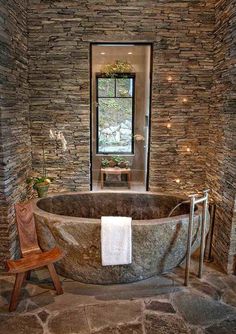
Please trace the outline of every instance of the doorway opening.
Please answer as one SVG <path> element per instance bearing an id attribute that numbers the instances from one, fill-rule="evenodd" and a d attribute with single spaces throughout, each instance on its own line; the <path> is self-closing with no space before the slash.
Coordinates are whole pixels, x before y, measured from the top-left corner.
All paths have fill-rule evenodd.
<path id="1" fill-rule="evenodd" d="M 143 191 L 148 190 L 149 162 L 149 152 L 151 101 L 152 65 L 152 43 L 91 43 L 90 52 L 90 92 L 91 114 L 90 122 L 91 134 L 91 190 L 122 190 L 126 188 L 136 191 Z"/>

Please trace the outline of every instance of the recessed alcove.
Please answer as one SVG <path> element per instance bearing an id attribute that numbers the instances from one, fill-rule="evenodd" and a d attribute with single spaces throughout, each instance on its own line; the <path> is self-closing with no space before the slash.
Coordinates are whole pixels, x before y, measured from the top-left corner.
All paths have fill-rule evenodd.
<path id="1" fill-rule="evenodd" d="M 148 189 L 148 174 L 150 147 L 149 143 L 150 125 L 150 96 L 152 71 L 151 67 L 152 59 L 152 44 L 144 43 L 127 44 L 121 43 L 111 44 L 97 43 L 91 45 L 91 84 L 92 88 L 91 97 L 91 189 L 100 189 L 102 161 L 111 159 L 118 156 L 127 162 L 132 174 L 132 189 L 137 188 L 141 191 Z M 107 66 L 115 66 L 116 62 L 130 67 L 130 73 L 102 73 Z M 109 89 L 107 89 L 107 81 L 109 84 Z M 125 92 L 127 88 L 127 95 Z"/>

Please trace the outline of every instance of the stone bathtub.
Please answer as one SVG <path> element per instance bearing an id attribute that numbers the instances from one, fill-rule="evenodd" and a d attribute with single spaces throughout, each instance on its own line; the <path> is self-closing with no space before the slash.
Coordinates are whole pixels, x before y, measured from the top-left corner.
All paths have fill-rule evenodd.
<path id="1" fill-rule="evenodd" d="M 183 200 L 177 197 L 147 192 L 143 193 L 127 192 L 82 192 L 76 193 L 54 195 L 34 201 L 34 212 L 39 242 L 43 250 L 47 250 L 57 244 L 67 254 L 57 265 L 57 270 L 62 275 L 86 283 L 102 284 L 125 283 L 146 279 L 156 274 L 167 272 L 180 264 L 185 257 L 187 236 L 189 204 L 184 204 L 177 208 L 172 217 L 167 218 L 172 208 Z M 117 266 L 101 266 L 101 250 L 100 237 L 101 225 L 100 220 L 101 216 L 132 216 L 132 264 Z M 198 207 L 195 214 L 193 233 L 193 251 L 199 246 L 200 236 L 199 230 L 200 224 L 201 211 Z"/>

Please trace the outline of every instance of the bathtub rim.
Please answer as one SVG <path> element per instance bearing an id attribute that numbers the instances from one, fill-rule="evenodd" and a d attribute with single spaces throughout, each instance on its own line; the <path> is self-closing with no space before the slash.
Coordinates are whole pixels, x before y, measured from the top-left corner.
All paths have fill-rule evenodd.
<path id="1" fill-rule="evenodd" d="M 33 211 L 34 215 L 39 216 L 48 220 L 53 224 L 64 223 L 62 224 L 69 223 L 83 223 L 96 224 L 101 225 L 101 219 L 94 218 L 78 217 L 62 215 L 51 213 L 39 208 L 37 203 L 44 198 L 37 198 L 32 200 Z M 71 192 L 67 192 L 53 193 L 49 194 L 46 198 L 50 198 L 60 196 L 91 194 L 92 193 L 96 194 L 119 193 L 131 194 L 150 195 L 157 196 L 155 195 L 164 196 L 175 197 L 183 201 L 188 199 L 188 197 L 179 195 L 161 192 L 153 192 L 147 191 L 143 192 L 131 191 L 115 191 L 109 190 L 107 191 L 93 191 Z M 189 221 L 189 214 L 182 214 L 184 215 L 173 216 L 162 218 L 148 219 L 136 220 L 132 219 L 132 225 L 160 225 L 169 223 L 170 221 L 173 223 L 177 223 L 180 221 Z M 196 209 L 195 211 L 194 218 L 200 215 L 202 210 L 199 205 L 196 205 Z"/>

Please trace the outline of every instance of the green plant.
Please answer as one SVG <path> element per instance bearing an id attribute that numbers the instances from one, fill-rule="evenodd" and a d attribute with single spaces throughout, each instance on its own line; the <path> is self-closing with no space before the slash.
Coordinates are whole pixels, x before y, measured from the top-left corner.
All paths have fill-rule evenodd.
<path id="1" fill-rule="evenodd" d="M 129 94 L 128 90 L 124 89 L 119 89 L 119 93 L 120 97 L 125 97 L 129 96 Z"/>
<path id="2" fill-rule="evenodd" d="M 109 165 L 109 160 L 107 159 L 102 159 L 101 164 L 101 165 L 103 168 L 107 168 Z"/>
<path id="3" fill-rule="evenodd" d="M 116 60 L 115 63 L 111 64 L 108 64 L 103 67 L 101 71 L 103 73 L 107 76 L 113 76 L 118 73 L 131 73 L 133 70 L 133 68 L 131 64 L 125 61 L 120 60 Z"/>
<path id="4" fill-rule="evenodd" d="M 123 159 L 124 161 L 124 159 L 118 156 L 113 156 L 112 155 L 111 160 L 115 162 L 117 166 Z"/>
<path id="5" fill-rule="evenodd" d="M 124 161 L 126 160 L 123 161 L 119 164 L 120 168 L 129 168 L 129 161 Z"/>
<path id="6" fill-rule="evenodd" d="M 41 198 L 46 197 L 49 189 L 50 184 L 53 180 L 52 178 L 48 177 L 33 177 L 29 178 L 25 181 L 29 184 L 31 184 L 33 185 L 33 189 L 36 190 L 38 197 Z"/>
<path id="7" fill-rule="evenodd" d="M 47 176 L 43 177 L 33 177 L 27 178 L 26 182 L 28 183 L 26 184 L 31 184 L 33 185 L 33 189 L 37 189 L 37 185 L 44 186 L 49 186 L 50 184 L 53 180 L 54 179 L 50 177 L 46 177 Z"/>
<path id="8" fill-rule="evenodd" d="M 117 156 L 113 156 L 109 159 L 102 159 L 101 164 L 102 168 L 113 167 L 128 168 L 129 164 L 130 163 L 123 158 L 124 157 Z"/>

